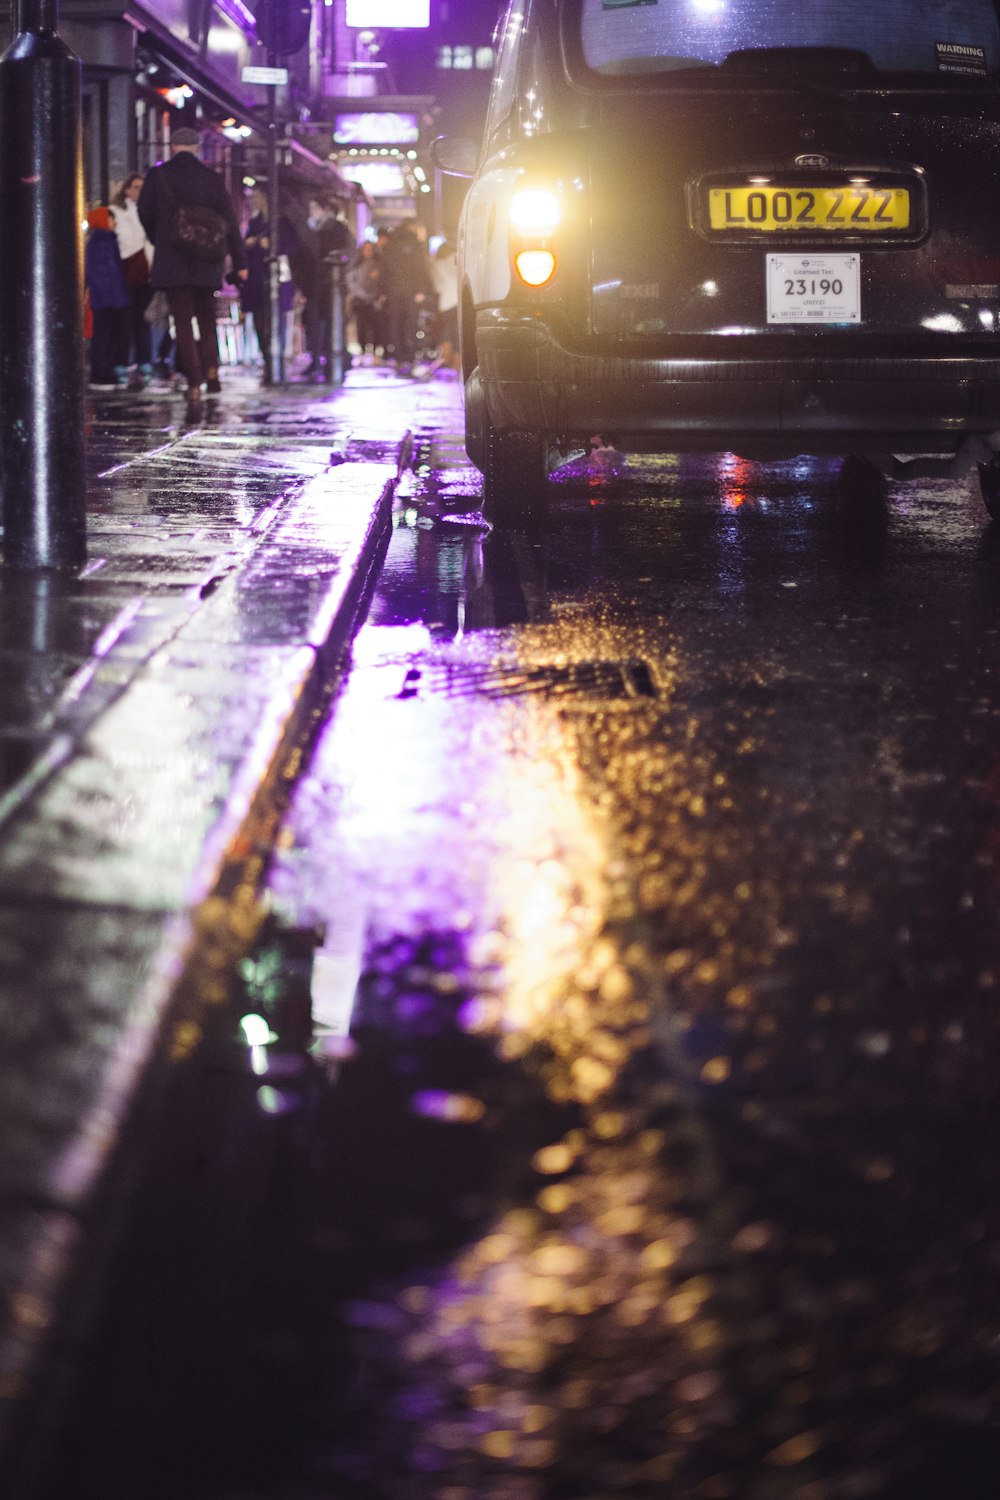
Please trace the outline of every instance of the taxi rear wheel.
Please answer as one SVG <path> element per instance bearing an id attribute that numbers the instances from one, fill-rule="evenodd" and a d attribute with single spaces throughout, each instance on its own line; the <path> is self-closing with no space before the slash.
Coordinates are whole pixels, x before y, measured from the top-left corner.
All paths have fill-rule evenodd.
<path id="1" fill-rule="evenodd" d="M 499 430 L 487 419 L 485 426 L 483 450 L 483 512 L 487 519 L 498 524 L 523 524 L 541 519 L 546 509 L 548 444 L 543 434 L 525 429 Z"/>
<path id="2" fill-rule="evenodd" d="M 856 503 L 881 505 L 885 503 L 888 493 L 887 476 L 877 463 L 864 456 L 850 453 L 842 461 L 838 477 L 838 486 L 843 499 Z"/>

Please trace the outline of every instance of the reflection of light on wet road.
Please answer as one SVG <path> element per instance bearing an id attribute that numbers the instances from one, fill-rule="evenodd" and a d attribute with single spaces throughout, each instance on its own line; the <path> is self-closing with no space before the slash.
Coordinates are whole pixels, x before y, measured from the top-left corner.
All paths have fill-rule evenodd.
<path id="1" fill-rule="evenodd" d="M 455 695 L 433 688 L 432 664 L 449 660 L 449 647 L 435 647 L 423 624 L 364 628 L 355 641 L 352 672 L 327 741 L 340 790 L 339 821 L 350 860 L 362 875 L 379 927 L 406 921 L 405 913 L 438 931 L 454 926 L 457 914 L 486 952 L 501 952 L 508 974 L 502 1026 L 516 1029 L 544 1010 L 546 986 L 554 969 L 560 982 L 601 916 L 606 848 L 588 813 L 556 717 L 531 701 Z"/>
<path id="2" fill-rule="evenodd" d="M 508 937 L 505 967 L 505 989 L 499 1022 L 507 1030 L 545 1028 L 552 1009 L 560 1000 L 567 980 L 604 920 L 606 897 L 602 872 L 608 865 L 608 849 L 603 833 L 589 812 L 570 750 L 551 712 L 521 702 L 518 715 L 518 735 L 530 754 L 511 757 L 497 769 L 508 778 L 508 816 L 499 832 L 502 843 L 496 874 L 497 906 Z"/>
<path id="3" fill-rule="evenodd" d="M 411 1116 L 508 1140 L 540 1126 L 516 1118 L 524 1078 L 564 1123 L 535 1144 L 518 1175 L 514 1201 L 498 1200 L 480 1232 L 441 1269 L 372 1289 L 346 1313 L 387 1391 L 376 1445 L 393 1453 L 387 1493 L 399 1471 L 428 1473 L 428 1496 L 516 1494 L 519 1500 L 545 1500 L 554 1482 L 586 1495 L 594 1464 L 613 1463 L 618 1477 L 610 1492 L 687 1480 L 689 1456 L 736 1422 L 737 1398 L 726 1365 L 734 1346 L 748 1337 L 732 1325 L 742 1296 L 730 1267 L 733 1237 L 744 1230 L 718 1202 L 713 1154 L 676 1078 L 636 1090 L 627 1071 L 653 1054 L 652 1013 L 663 1006 L 664 961 L 650 948 L 641 895 L 613 848 L 605 805 L 581 766 L 578 724 L 563 700 L 447 692 L 433 666 L 452 658 L 530 670 L 562 657 L 573 631 L 550 627 L 468 637 L 460 646 L 435 644 L 422 625 L 365 628 L 355 645 L 354 668 L 321 753 L 317 775 L 336 782 L 338 877 L 364 884 L 372 946 L 459 932 L 469 961 L 464 973 L 410 967 L 399 977 L 399 1015 L 419 1016 L 419 994 L 456 995 L 455 1022 L 480 1040 L 492 1038 L 508 1079 L 499 1100 L 413 1075 L 409 1090 Z M 586 719 L 639 795 L 677 783 L 676 847 L 658 864 L 653 848 L 634 851 L 652 909 L 687 885 L 696 904 L 706 862 L 700 804 L 710 793 L 691 784 L 692 760 L 708 777 L 696 747 L 630 757 L 620 706 L 592 707 Z M 610 630 L 602 656 L 615 660 L 636 646 L 629 633 Z M 684 954 L 685 965 L 698 971 L 700 954 Z"/>
<path id="4" fill-rule="evenodd" d="M 725 453 L 719 457 L 718 470 L 722 485 L 721 495 L 723 507 L 728 510 L 737 510 L 751 502 L 750 486 L 754 465 L 732 453 Z"/>
<path id="5" fill-rule="evenodd" d="M 909 1149 L 885 1086 L 892 1058 L 927 1047 L 936 1071 L 964 1033 L 912 1021 L 922 982 L 894 913 L 915 804 L 900 797 L 907 756 L 888 757 L 885 741 L 926 764 L 923 676 L 903 653 L 877 696 L 872 664 L 899 620 L 855 565 L 856 523 L 840 512 L 832 459 L 762 464 L 685 458 L 637 463 L 597 509 L 585 463 L 560 470 L 550 550 L 526 566 L 520 537 L 502 554 L 520 583 L 520 610 L 477 617 L 519 624 L 446 642 L 439 631 L 367 632 L 347 695 L 324 764 L 346 821 L 334 847 L 366 887 L 370 916 L 368 1045 L 391 1057 L 372 1096 L 377 1136 L 393 1086 L 403 1098 L 393 1152 L 425 1128 L 428 1161 L 451 1149 L 480 1189 L 452 1237 L 402 1246 L 385 1276 L 368 1276 L 345 1312 L 368 1383 L 330 1466 L 331 1484 L 436 1500 L 580 1500 L 626 1493 L 647 1500 L 833 1500 L 907 1471 L 873 1404 L 907 1424 L 911 1390 L 946 1339 L 954 1281 L 935 1228 L 926 1254 L 904 1242 L 927 1219 L 972 1213 L 973 1198 L 919 1185 L 935 1130 L 920 1114 L 942 1075 L 905 1060 L 900 1097 L 917 1100 Z M 572 673 L 538 686 L 546 670 L 632 659 L 649 664 L 650 695 L 590 700 Z M 887 574 L 904 600 L 923 599 L 929 560 L 919 556 L 916 592 L 898 563 Z M 439 566 L 430 527 L 411 544 L 425 579 Z M 351 694 L 383 717 L 353 738 Z M 359 808 L 359 777 L 376 802 L 389 775 L 391 812 Z M 933 1016 L 950 1008 L 951 968 L 930 995 Z M 886 565 L 870 531 L 859 553 L 870 566 Z M 498 536 L 482 549 L 496 592 Z M 949 1396 L 961 1386 L 938 1362 L 933 1378 Z M 414 1040 L 432 1033 L 441 1071 Z M 928 834 L 918 860 L 940 877 Z"/>

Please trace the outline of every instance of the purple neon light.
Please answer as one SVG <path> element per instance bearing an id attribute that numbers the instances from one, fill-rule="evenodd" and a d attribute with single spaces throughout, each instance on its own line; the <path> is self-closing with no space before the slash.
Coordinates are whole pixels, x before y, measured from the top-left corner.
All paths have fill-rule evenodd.
<path id="1" fill-rule="evenodd" d="M 335 144 L 351 146 L 417 144 L 420 136 L 420 123 L 417 113 L 376 110 L 338 113 L 335 117 L 333 137 Z"/>
<path id="2" fill-rule="evenodd" d="M 250 34 L 256 34 L 256 21 L 254 15 L 241 0 L 216 0 L 218 9 L 239 25 L 241 29 Z"/>
<path id="3" fill-rule="evenodd" d="M 346 0 L 346 25 L 352 28 L 383 29 L 426 29 L 430 23 L 430 0 Z"/>

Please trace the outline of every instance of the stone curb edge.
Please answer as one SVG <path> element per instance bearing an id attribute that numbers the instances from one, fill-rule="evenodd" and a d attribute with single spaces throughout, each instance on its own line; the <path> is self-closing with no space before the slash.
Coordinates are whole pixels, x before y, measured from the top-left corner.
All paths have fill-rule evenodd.
<path id="1" fill-rule="evenodd" d="M 130 1025 L 122 1035 L 89 1116 L 81 1121 L 72 1159 L 61 1162 L 62 1180 L 72 1184 L 83 1210 L 72 1211 L 43 1203 L 33 1210 L 37 1220 L 20 1287 L 13 1290 L 0 1320 L 0 1475 L 6 1500 L 30 1500 L 45 1459 L 55 1414 L 69 1374 L 65 1368 L 45 1372 L 47 1361 L 63 1367 L 78 1354 L 98 1292 L 95 1266 L 109 1250 L 114 1237 L 100 1221 L 103 1213 L 122 1213 L 101 1202 L 108 1177 L 135 1178 L 136 1163 L 119 1165 L 132 1154 L 123 1142 L 131 1124 L 153 1115 L 170 1068 L 187 1046 L 195 1047 L 201 1030 L 192 1013 L 205 1014 L 213 1002 L 211 975 L 219 976 L 252 937 L 260 913 L 234 897 L 234 889 L 257 858 L 284 801 L 336 659 L 352 638 L 382 543 L 389 533 L 392 498 L 407 457 L 409 433 L 400 445 L 395 476 L 384 479 L 367 528 L 331 582 L 319 616 L 322 627 L 296 656 L 299 677 L 290 694 L 286 682 L 261 717 L 262 732 L 241 766 L 221 814 L 206 838 L 184 909 L 167 920 L 151 972 L 139 994 Z M 54 1310 L 54 1318 L 40 1316 L 43 1309 Z"/>

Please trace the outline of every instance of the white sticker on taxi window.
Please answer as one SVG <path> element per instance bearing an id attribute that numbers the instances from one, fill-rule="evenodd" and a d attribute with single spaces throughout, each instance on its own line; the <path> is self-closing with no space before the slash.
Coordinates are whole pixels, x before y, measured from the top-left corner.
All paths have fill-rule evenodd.
<path id="1" fill-rule="evenodd" d="M 938 41 L 934 44 L 938 72 L 987 77 L 987 60 L 985 48 L 981 46 Z"/>
<path id="2" fill-rule="evenodd" d="M 856 254 L 827 255 L 819 254 L 770 254 L 766 256 L 767 270 L 767 323 L 820 324 L 860 324 L 860 256 Z"/>

